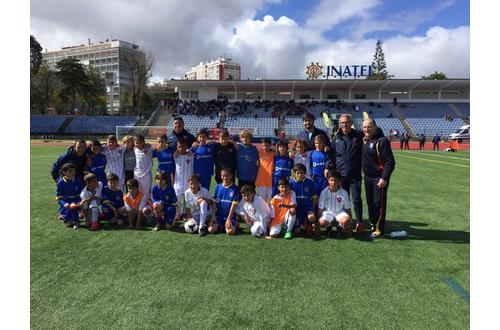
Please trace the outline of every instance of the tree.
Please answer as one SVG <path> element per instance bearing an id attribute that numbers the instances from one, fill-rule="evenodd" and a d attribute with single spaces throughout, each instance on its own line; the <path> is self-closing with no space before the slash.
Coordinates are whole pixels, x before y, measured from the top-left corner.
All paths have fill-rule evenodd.
<path id="1" fill-rule="evenodd" d="M 41 46 L 33 35 L 30 35 L 30 75 L 33 76 L 37 74 L 43 60 L 42 52 L 42 48 Z"/>
<path id="2" fill-rule="evenodd" d="M 422 76 L 422 79 L 427 80 L 443 80 L 447 79 L 446 73 L 440 72 L 434 71 L 436 72 L 429 74 L 431 75 L 426 76 Z"/>
<path id="3" fill-rule="evenodd" d="M 142 99 L 142 95 L 145 93 L 147 84 L 152 75 L 152 70 L 154 62 L 154 59 L 152 55 L 145 56 L 144 54 L 129 50 L 124 50 L 123 59 L 123 63 L 129 79 L 129 85 L 127 89 L 129 91 L 131 99 L 131 109 L 132 114 L 136 114 L 140 112 L 140 102 Z"/>
<path id="4" fill-rule="evenodd" d="M 45 63 L 42 63 L 36 75 L 31 77 L 30 82 L 30 92 L 31 108 L 37 113 L 43 113 L 51 104 L 55 97 L 58 85 L 60 84 L 56 76 L 54 71 L 50 70 L 49 66 Z"/>
<path id="5" fill-rule="evenodd" d="M 67 58 L 59 61 L 56 66 L 59 71 L 56 74 L 61 80 L 65 87 L 61 91 L 61 97 L 64 99 L 68 99 L 71 95 L 72 105 L 71 112 L 75 109 L 77 93 L 83 93 L 88 82 L 88 78 L 83 65 L 76 59 L 71 58 Z"/>
<path id="6" fill-rule="evenodd" d="M 87 104 L 90 112 L 93 113 L 95 112 L 97 106 L 105 107 L 107 102 L 106 93 L 106 88 L 105 81 L 99 72 L 95 70 L 91 65 L 87 71 L 87 79 L 81 88 L 81 93 L 84 100 Z"/>
<path id="7" fill-rule="evenodd" d="M 385 80 L 394 76 L 389 74 L 386 68 L 385 55 L 382 48 L 382 41 L 377 39 L 376 47 L 371 66 L 372 70 L 371 76 L 367 76 L 367 79 L 374 80 Z"/>

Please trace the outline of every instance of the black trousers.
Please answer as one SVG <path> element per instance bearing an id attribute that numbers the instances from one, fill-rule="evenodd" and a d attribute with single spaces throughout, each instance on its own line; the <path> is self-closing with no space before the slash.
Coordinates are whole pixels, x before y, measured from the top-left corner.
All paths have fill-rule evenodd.
<path id="1" fill-rule="evenodd" d="M 439 143 L 433 143 L 433 149 L 434 151 L 437 150 L 439 151 Z"/>
<path id="2" fill-rule="evenodd" d="M 241 189 L 244 185 L 248 185 L 253 187 L 255 190 L 256 184 L 255 186 L 255 181 L 250 181 L 242 180 L 238 179 L 238 186 L 240 190 L 241 190 Z"/>
<path id="3" fill-rule="evenodd" d="M 361 183 L 361 178 L 342 177 L 341 183 L 341 187 L 351 196 L 351 200 L 353 205 L 354 211 L 356 218 L 356 222 L 358 223 L 362 222 L 362 218 L 363 212 L 362 213 Z"/>
<path id="4" fill-rule="evenodd" d="M 385 222 L 387 202 L 387 193 L 389 185 L 389 181 L 387 181 L 387 185 L 384 189 L 379 189 L 377 185 L 380 179 L 379 177 L 371 177 L 365 176 L 364 179 L 365 183 L 365 187 L 366 197 L 368 207 L 369 219 L 374 229 L 380 231 L 383 235 L 385 228 Z"/>

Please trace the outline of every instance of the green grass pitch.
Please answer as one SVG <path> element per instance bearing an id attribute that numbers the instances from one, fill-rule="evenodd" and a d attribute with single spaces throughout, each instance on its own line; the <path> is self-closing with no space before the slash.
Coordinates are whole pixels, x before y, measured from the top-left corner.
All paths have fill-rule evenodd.
<path id="1" fill-rule="evenodd" d="M 107 228 L 98 232 L 91 232 L 84 228 L 77 231 L 65 228 L 56 218 L 55 186 L 49 175 L 54 159 L 65 149 L 60 147 L 31 147 L 31 217 L 30 296 L 31 327 L 37 329 L 116 328 L 346 328 L 369 329 L 468 329 L 470 324 L 468 295 L 469 283 L 469 152 L 441 153 L 394 150 L 397 163 L 389 191 L 387 231 L 406 229 L 410 235 L 406 240 L 382 239 L 376 241 L 327 238 L 320 241 L 298 237 L 290 241 L 279 239 L 268 241 L 251 237 L 243 225 L 246 234 L 230 237 L 223 234 L 200 237 L 179 232 L 122 230 Z"/>

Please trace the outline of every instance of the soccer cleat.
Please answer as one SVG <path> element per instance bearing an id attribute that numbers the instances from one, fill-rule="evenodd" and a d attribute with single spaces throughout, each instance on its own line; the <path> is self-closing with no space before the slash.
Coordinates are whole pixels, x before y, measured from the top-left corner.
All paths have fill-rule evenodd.
<path id="1" fill-rule="evenodd" d="M 286 232 L 284 238 L 287 239 L 291 239 L 292 237 L 292 232 Z"/>
<path id="2" fill-rule="evenodd" d="M 89 229 L 92 231 L 98 230 L 99 228 L 99 223 L 97 222 L 92 222 Z"/>
<path id="3" fill-rule="evenodd" d="M 199 236 L 201 237 L 206 236 L 208 232 L 207 227 L 208 226 L 201 226 L 199 229 Z"/>
<path id="4" fill-rule="evenodd" d="M 153 230 L 154 231 L 159 231 L 160 230 L 160 226 L 158 225 L 156 225 Z"/>
<path id="5" fill-rule="evenodd" d="M 79 224 L 75 224 L 73 227 L 74 230 L 76 230 L 80 228 L 80 225 Z"/>
<path id="6" fill-rule="evenodd" d="M 374 239 L 380 238 L 382 235 L 380 231 L 373 231 L 370 235 L 371 238 Z"/>
<path id="7" fill-rule="evenodd" d="M 359 235 L 363 235 L 364 233 L 364 227 L 362 223 L 360 222 L 359 221 L 356 225 L 356 229 L 355 229 L 357 234 Z"/>

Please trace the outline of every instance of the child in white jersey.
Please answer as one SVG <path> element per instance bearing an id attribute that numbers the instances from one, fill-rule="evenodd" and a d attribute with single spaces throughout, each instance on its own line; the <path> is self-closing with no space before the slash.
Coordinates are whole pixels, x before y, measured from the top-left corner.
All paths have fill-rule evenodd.
<path id="1" fill-rule="evenodd" d="M 266 201 L 261 197 L 257 195 L 254 188 L 249 185 L 244 185 L 240 191 L 242 198 L 236 209 L 236 214 L 242 217 L 247 224 L 251 226 L 251 234 L 256 237 L 261 237 L 266 234 L 270 219 L 271 211 Z"/>
<path id="2" fill-rule="evenodd" d="M 175 168 L 174 189 L 176 193 L 178 201 L 178 209 L 177 214 L 180 215 L 185 212 L 185 191 L 189 188 L 188 179 L 193 173 L 194 160 L 194 156 L 192 152 L 188 150 L 187 140 L 182 139 L 177 142 L 177 149 L 174 155 L 175 164 Z"/>
<path id="3" fill-rule="evenodd" d="M 98 217 L 100 210 L 99 210 L 102 200 L 102 192 L 103 186 L 102 182 L 98 181 L 98 177 L 94 174 L 90 173 L 90 174 L 85 175 L 84 180 L 86 185 L 81 192 L 80 196 L 81 198 L 80 206 L 83 211 L 84 216 L 87 223 L 88 228 L 93 231 L 99 229 Z"/>
<path id="4" fill-rule="evenodd" d="M 207 226 L 206 221 L 213 207 L 211 207 L 213 201 L 208 190 L 200 185 L 200 181 L 198 175 L 194 174 L 188 178 L 189 188 L 185 192 L 185 196 L 186 218 L 188 219 L 192 218 L 198 223 L 199 227 L 199 233 L 200 237 L 207 235 Z"/>
<path id="5" fill-rule="evenodd" d="M 145 140 L 143 134 L 137 134 L 134 138 L 134 151 L 136 159 L 136 162 L 134 170 L 134 177 L 139 183 L 139 190 L 144 192 L 146 195 L 146 199 L 150 201 L 150 194 L 152 185 L 153 177 L 151 172 L 153 165 L 153 161 L 152 157 L 154 149 L 155 148 L 145 144 Z"/>
<path id="6" fill-rule="evenodd" d="M 125 183 L 124 160 L 124 154 L 126 147 L 119 145 L 116 136 L 110 134 L 107 138 L 107 142 L 105 146 L 101 149 L 101 153 L 105 155 L 106 159 L 107 167 L 106 173 L 109 174 L 113 173 L 117 175 L 119 179 L 119 188 L 124 190 Z"/>

